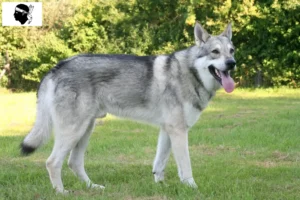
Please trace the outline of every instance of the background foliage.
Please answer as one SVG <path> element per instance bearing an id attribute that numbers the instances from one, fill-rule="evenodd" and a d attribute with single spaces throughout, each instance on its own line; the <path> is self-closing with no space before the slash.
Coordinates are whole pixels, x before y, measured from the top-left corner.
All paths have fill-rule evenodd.
<path id="1" fill-rule="evenodd" d="M 6 51 L 8 51 L 11 61 L 11 73 L 7 74 L 1 81 L 2 86 L 19 90 L 34 90 L 42 76 L 60 60 L 79 53 L 121 53 L 142 55 L 153 54 L 166 54 L 184 48 L 193 44 L 193 25 L 197 19 L 210 33 L 219 34 L 230 20 L 233 24 L 233 41 L 236 47 L 236 59 L 238 63 L 238 69 L 234 75 L 236 82 L 242 87 L 262 87 L 279 86 L 300 87 L 300 70 L 299 66 L 300 56 L 300 0 L 242 0 L 238 1 L 224 0 L 214 0 L 210 1 L 198 0 L 93 0 L 86 1 L 82 0 L 74 1 L 70 0 L 56 1 L 43 1 L 43 26 L 35 28 L 31 27 L 0 27 L 0 51 L 1 55 L 0 66 L 3 66 Z"/>

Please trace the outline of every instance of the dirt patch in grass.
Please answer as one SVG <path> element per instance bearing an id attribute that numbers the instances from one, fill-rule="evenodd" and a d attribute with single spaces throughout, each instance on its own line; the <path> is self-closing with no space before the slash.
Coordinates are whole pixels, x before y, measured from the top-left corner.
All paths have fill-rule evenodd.
<path id="1" fill-rule="evenodd" d="M 169 199 L 165 196 L 154 196 L 150 197 L 136 197 L 132 198 L 134 197 L 128 197 L 124 199 L 126 200 L 165 200 Z"/>
<path id="2" fill-rule="evenodd" d="M 299 153 L 291 154 L 278 151 L 275 151 L 271 153 L 269 157 L 262 161 L 255 161 L 255 165 L 260 167 L 269 168 L 277 167 L 282 166 L 286 166 L 299 165 L 297 161 L 300 159 L 300 157 Z"/>
<path id="3" fill-rule="evenodd" d="M 137 129 L 130 130 L 126 129 L 128 130 L 122 129 L 115 129 L 111 130 L 114 132 L 123 133 L 144 133 L 145 131 L 146 130 L 142 129 L 137 128 Z"/>
<path id="4" fill-rule="evenodd" d="M 274 162 L 270 161 L 256 161 L 255 164 L 257 166 L 265 168 L 271 168 L 276 167 L 279 165 Z"/>
<path id="5" fill-rule="evenodd" d="M 206 155 L 210 156 L 214 156 L 220 153 L 229 152 L 235 152 L 236 150 L 235 148 L 222 145 L 215 147 L 213 147 L 205 145 L 193 145 L 189 147 L 190 149 L 190 151 L 196 151 L 197 153 Z"/>

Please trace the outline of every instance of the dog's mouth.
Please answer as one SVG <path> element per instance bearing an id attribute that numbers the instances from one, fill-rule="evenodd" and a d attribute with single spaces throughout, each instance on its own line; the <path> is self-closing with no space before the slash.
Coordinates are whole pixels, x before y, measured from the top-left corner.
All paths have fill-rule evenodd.
<path id="1" fill-rule="evenodd" d="M 212 65 L 211 65 L 208 67 L 209 71 L 212 75 L 223 87 L 227 93 L 231 93 L 234 89 L 235 85 L 234 86 L 234 82 L 229 73 L 229 71 L 223 71 L 219 70 Z"/>

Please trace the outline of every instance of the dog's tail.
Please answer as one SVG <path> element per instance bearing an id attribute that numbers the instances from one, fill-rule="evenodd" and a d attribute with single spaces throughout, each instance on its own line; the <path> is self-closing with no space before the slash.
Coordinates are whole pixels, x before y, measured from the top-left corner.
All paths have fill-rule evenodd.
<path id="1" fill-rule="evenodd" d="M 52 100 L 53 88 L 53 84 L 51 80 L 52 79 L 45 78 L 49 80 L 42 80 L 38 93 L 37 109 L 36 120 L 34 126 L 30 132 L 24 139 L 20 146 L 21 148 L 21 154 L 24 155 L 28 155 L 34 152 L 34 151 L 48 140 L 51 134 L 52 130 L 52 120 L 50 110 L 49 108 Z"/>

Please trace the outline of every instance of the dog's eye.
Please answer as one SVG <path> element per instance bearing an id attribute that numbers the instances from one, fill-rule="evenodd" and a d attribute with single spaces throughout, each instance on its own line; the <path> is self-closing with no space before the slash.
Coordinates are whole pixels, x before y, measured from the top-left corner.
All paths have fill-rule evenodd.
<path id="1" fill-rule="evenodd" d="M 232 54 L 236 51 L 232 48 L 230 50 L 231 55 Z"/>
<path id="2" fill-rule="evenodd" d="M 219 54 L 220 53 L 218 49 L 214 49 L 213 51 L 212 49 L 212 53 L 217 54 Z"/>

